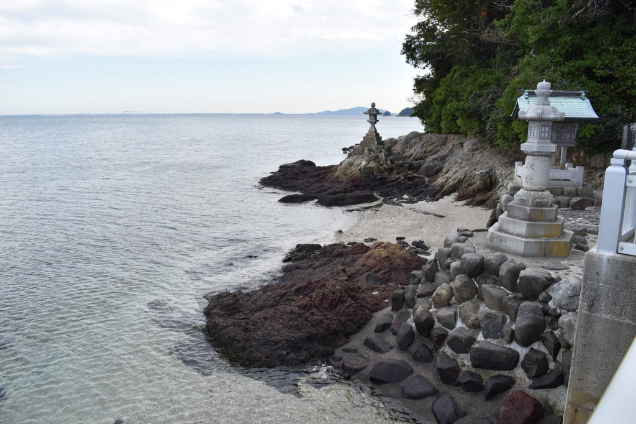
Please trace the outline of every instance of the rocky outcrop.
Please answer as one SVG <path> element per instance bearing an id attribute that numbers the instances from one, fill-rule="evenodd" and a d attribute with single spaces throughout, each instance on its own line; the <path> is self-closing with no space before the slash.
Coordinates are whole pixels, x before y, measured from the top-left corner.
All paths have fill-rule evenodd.
<path id="1" fill-rule="evenodd" d="M 468 139 L 460 135 L 440 134 L 428 134 L 413 132 L 405 136 L 385 140 L 386 163 L 379 157 L 352 154 L 339 165 L 335 175 L 342 177 L 347 177 L 387 175 L 398 170 L 402 172 L 406 171 L 426 178 L 426 182 L 437 189 L 434 200 L 457 192 L 458 200 L 469 200 L 470 204 L 494 207 L 498 200 L 497 190 L 503 182 L 512 178 L 514 162 L 522 157 L 519 151 L 507 151 L 491 148 L 479 139 Z"/>
<path id="2" fill-rule="evenodd" d="M 406 284 L 413 269 L 422 268 L 426 260 L 396 244 L 376 242 L 372 247 L 361 244 L 350 246 L 338 244 L 325 246 L 316 250 L 312 254 L 292 252 L 290 262 L 283 267 L 283 274 L 278 280 L 251 292 L 225 292 L 207 296 L 209 303 L 204 312 L 207 317 L 206 332 L 212 344 L 229 359 L 245 366 L 268 366 L 303 364 L 313 360 L 324 360 L 334 348 L 344 343 L 349 336 L 359 331 L 372 317 L 374 312 L 385 307 L 395 287 L 388 283 Z M 373 272 L 378 278 L 379 285 L 373 286 L 359 284 L 363 274 Z"/>
<path id="3" fill-rule="evenodd" d="M 405 136 L 384 140 L 384 146 L 378 147 L 376 153 L 366 154 L 352 153 L 338 165 L 319 167 L 310 161 L 304 160 L 280 166 L 279 170 L 261 180 L 262 185 L 289 191 L 301 192 L 305 197 L 286 197 L 286 201 L 305 201 L 311 198 L 318 198 L 318 203 L 327 206 L 343 206 L 376 201 L 375 194 L 389 201 L 414 202 L 425 200 L 435 200 L 457 192 L 457 200 L 466 200 L 469 204 L 493 207 L 498 203 L 498 191 L 504 182 L 512 177 L 514 162 L 522 158 L 519 151 L 507 151 L 491 148 L 479 139 L 470 139 L 457 135 L 428 134 L 413 132 Z"/>

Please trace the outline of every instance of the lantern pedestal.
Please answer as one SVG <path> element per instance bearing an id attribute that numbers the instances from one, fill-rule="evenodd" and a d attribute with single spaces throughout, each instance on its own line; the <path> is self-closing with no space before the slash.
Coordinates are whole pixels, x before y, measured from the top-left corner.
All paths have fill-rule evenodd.
<path id="1" fill-rule="evenodd" d="M 549 104 L 550 84 L 544 81 L 537 86 L 537 94 L 539 98 L 536 103 L 524 111 L 519 112 L 520 118 L 529 120 L 528 142 L 521 145 L 522 151 L 527 154 L 524 170 L 523 189 L 519 190 L 507 207 L 507 211 L 500 216 L 498 221 L 488 232 L 487 245 L 493 249 L 525 257 L 568 257 L 571 249 L 573 233 L 564 229 L 564 218 L 557 215 L 558 208 L 552 205 L 553 197 L 548 188 L 550 169 L 550 154 L 556 151 L 556 145 L 550 143 L 550 139 L 552 122 L 562 120 L 565 115 Z"/>

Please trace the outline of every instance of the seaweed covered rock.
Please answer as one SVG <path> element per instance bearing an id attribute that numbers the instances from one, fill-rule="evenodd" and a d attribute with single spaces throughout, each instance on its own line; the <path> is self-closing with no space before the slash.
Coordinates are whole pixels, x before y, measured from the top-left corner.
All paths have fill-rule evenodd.
<path id="1" fill-rule="evenodd" d="M 414 253 L 394 244 L 377 242 L 371 247 L 359 243 L 349 247 L 343 244 L 324 246 L 307 257 L 295 259 L 283 267 L 283 274 L 274 282 L 252 291 L 224 292 L 206 296 L 209 303 L 204 312 L 207 318 L 206 331 L 208 338 L 216 348 L 228 358 L 245 366 L 271 366 L 303 364 L 313 360 L 323 360 L 337 347 L 345 343 L 348 337 L 357 332 L 370 321 L 373 313 L 385 307 L 395 287 L 387 284 L 408 282 L 412 270 L 423 267 L 425 261 Z M 365 286 L 360 284 L 361 275 L 372 272 L 379 277 L 380 286 Z"/>

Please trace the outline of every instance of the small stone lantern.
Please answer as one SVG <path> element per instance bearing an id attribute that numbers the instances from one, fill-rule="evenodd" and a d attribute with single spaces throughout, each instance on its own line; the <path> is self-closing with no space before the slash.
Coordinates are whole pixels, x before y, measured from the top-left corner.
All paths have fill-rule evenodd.
<path id="1" fill-rule="evenodd" d="M 550 142 L 553 122 L 564 120 L 565 113 L 550 105 L 551 84 L 545 80 L 537 85 L 536 94 L 538 98 L 536 103 L 519 112 L 519 118 L 529 120 L 528 141 L 521 145 L 521 150 L 527 155 L 523 170 L 523 187 L 514 196 L 514 200 L 507 205 L 507 209 L 499 218 L 498 222 L 489 229 L 487 243 L 490 248 L 525 257 L 568 257 L 572 246 L 573 232 L 564 229 L 564 218 L 558 215 L 558 207 L 552 204 L 554 198 L 548 190 L 550 171 L 550 156 L 558 147 Z"/>
<path id="2" fill-rule="evenodd" d="M 363 138 L 361 143 L 361 147 L 364 151 L 365 148 L 373 148 L 379 146 L 383 144 L 382 139 L 380 135 L 377 131 L 375 125 L 379 121 L 377 117 L 380 112 L 379 110 L 375 108 L 375 103 L 373 102 L 370 109 L 363 113 L 369 115 L 368 121 L 371 125 L 367 133 Z"/>

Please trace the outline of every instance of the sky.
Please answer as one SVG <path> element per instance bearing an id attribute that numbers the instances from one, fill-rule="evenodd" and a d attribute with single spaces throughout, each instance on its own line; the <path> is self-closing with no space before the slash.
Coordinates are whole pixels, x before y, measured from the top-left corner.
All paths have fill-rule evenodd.
<path id="1" fill-rule="evenodd" d="M 0 0 L 0 115 L 145 112 L 150 113 L 303 113 L 371 105 L 372 100 L 380 108 L 395 112 L 411 105 L 413 77 L 422 72 L 407 64 L 400 52 L 403 39 L 417 21 L 412 14 L 414 0 L 135 0 Z"/>

